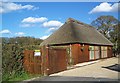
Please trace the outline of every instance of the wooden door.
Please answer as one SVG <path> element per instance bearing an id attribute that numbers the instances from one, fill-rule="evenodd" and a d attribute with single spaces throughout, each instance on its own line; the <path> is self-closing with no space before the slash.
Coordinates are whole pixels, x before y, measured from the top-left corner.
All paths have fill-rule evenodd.
<path id="1" fill-rule="evenodd" d="M 67 59 L 66 55 L 67 55 L 66 49 L 49 49 L 48 58 L 48 67 L 49 69 L 48 74 L 50 74 L 62 71 L 67 69 Z"/>

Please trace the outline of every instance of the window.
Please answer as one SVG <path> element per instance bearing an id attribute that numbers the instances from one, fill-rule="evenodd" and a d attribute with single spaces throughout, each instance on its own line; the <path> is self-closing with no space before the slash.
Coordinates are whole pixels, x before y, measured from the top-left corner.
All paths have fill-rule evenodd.
<path id="1" fill-rule="evenodd" d="M 102 58 L 106 58 L 107 56 L 107 47 L 105 46 L 101 46 L 101 54 Z"/>
<path id="2" fill-rule="evenodd" d="M 89 52 L 90 56 L 90 60 L 93 60 L 94 58 L 94 46 L 89 46 L 90 50 Z"/>
<path id="3" fill-rule="evenodd" d="M 90 60 L 99 59 L 100 57 L 100 47 L 98 46 L 89 46 L 89 48 Z"/>

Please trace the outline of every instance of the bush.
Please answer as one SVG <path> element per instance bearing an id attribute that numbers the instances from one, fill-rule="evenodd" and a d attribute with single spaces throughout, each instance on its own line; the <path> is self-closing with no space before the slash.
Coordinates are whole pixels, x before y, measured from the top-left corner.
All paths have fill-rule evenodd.
<path id="1" fill-rule="evenodd" d="M 10 45 L 8 44 L 4 44 L 2 47 L 2 71 L 3 77 L 2 75 L 3 81 L 8 80 L 12 78 L 17 75 L 19 75 L 24 71 L 23 64 L 23 49 L 21 49 L 19 45 L 13 45 L 15 44 Z"/>
<path id="2" fill-rule="evenodd" d="M 15 38 L 2 38 L 2 81 L 6 81 L 10 80 L 14 78 L 25 77 L 22 75 L 27 75 L 27 74 L 24 69 L 23 64 L 23 60 L 24 56 L 23 51 L 26 50 L 31 50 L 40 49 L 39 44 L 40 46 L 40 44 L 43 40 L 30 37 L 17 37 Z"/>
<path id="3" fill-rule="evenodd" d="M 39 47 L 37 44 L 36 46 L 34 45 L 21 47 L 20 45 L 16 44 L 4 44 L 2 47 L 2 71 L 3 77 L 2 75 L 2 80 L 5 81 L 12 79 L 16 77 L 18 77 L 22 76 L 25 72 L 23 65 L 23 60 L 24 56 L 23 51 L 26 49 L 30 50 L 39 49 Z"/>

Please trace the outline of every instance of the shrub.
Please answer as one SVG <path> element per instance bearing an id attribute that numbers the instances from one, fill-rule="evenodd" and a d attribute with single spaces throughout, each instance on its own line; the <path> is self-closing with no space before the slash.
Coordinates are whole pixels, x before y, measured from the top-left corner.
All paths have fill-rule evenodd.
<path id="1" fill-rule="evenodd" d="M 15 77 L 17 77 L 23 75 L 23 74 L 25 71 L 23 65 L 23 60 L 24 56 L 23 52 L 25 49 L 32 50 L 40 48 L 39 47 L 37 44 L 36 46 L 34 45 L 21 47 L 20 45 L 14 44 L 4 44 L 2 47 L 2 75 L 3 73 L 2 80 L 4 81 L 9 80 Z"/>

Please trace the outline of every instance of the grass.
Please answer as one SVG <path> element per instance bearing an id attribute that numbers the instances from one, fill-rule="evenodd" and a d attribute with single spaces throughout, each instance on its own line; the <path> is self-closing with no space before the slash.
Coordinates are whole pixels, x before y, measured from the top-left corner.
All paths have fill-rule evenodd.
<path id="1" fill-rule="evenodd" d="M 10 78 L 7 80 L 3 81 L 3 83 L 15 83 L 17 81 L 21 81 L 29 79 L 36 77 L 41 77 L 43 75 L 38 74 L 36 74 L 32 75 L 34 74 L 23 73 L 22 74 L 17 76 L 16 74 L 15 76 Z"/>
<path id="2" fill-rule="evenodd" d="M 42 75 L 35 75 L 29 74 L 25 74 L 20 77 L 16 77 L 9 80 L 10 81 L 19 81 L 26 80 L 32 78 L 40 76 L 39 77 Z"/>

